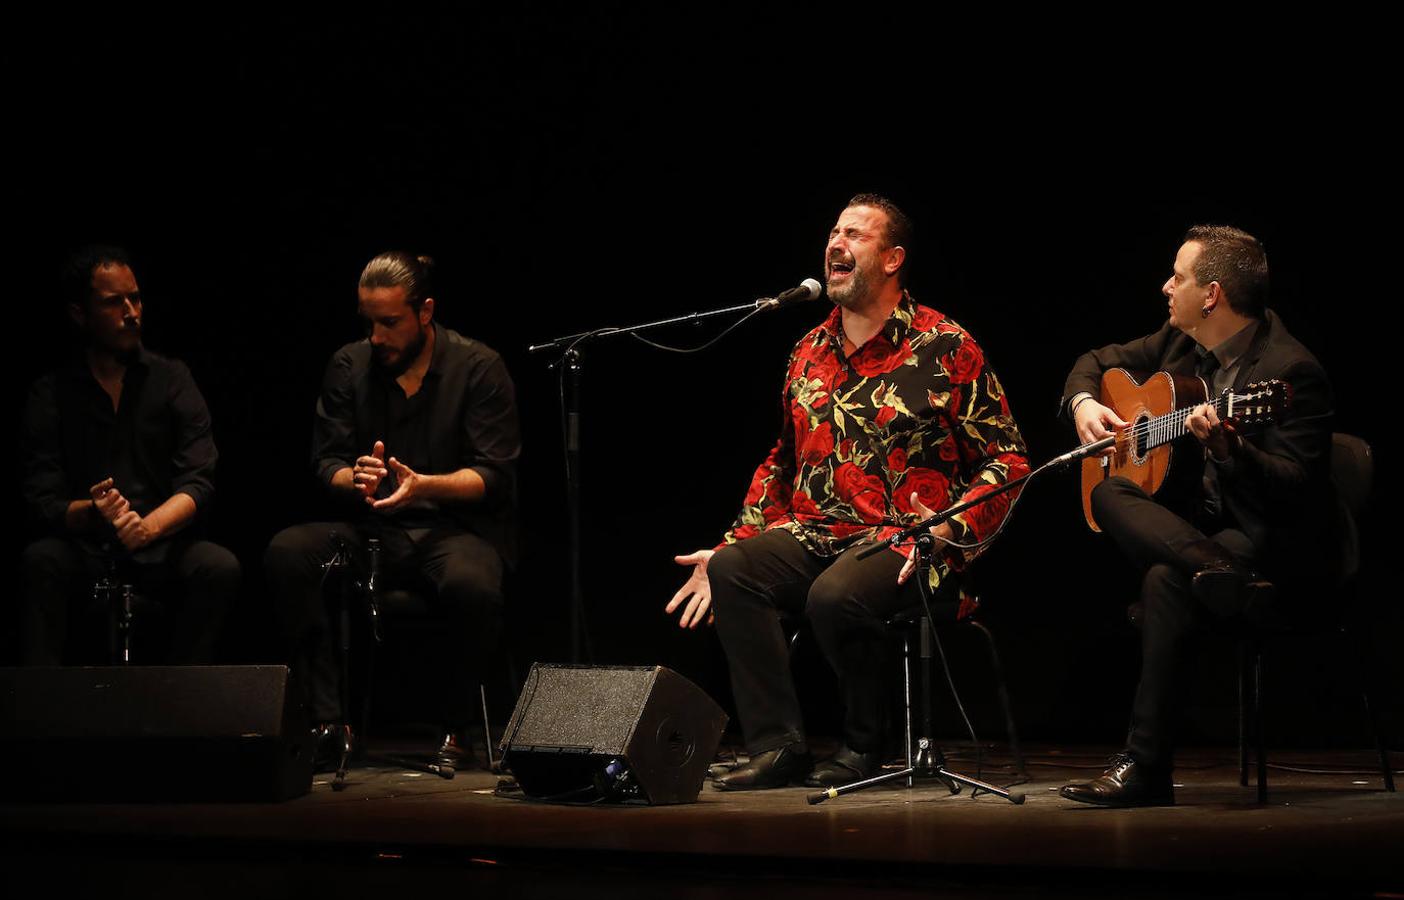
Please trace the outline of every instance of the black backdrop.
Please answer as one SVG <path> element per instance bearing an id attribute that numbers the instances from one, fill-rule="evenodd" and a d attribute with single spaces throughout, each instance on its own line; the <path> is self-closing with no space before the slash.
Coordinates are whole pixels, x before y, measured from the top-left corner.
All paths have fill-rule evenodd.
<path id="1" fill-rule="evenodd" d="M 566 655 L 563 472 L 556 374 L 524 348 L 554 335 L 745 302 L 818 274 L 825 233 L 851 193 L 873 190 L 891 195 L 917 222 L 912 288 L 919 299 L 954 316 L 980 339 L 1005 384 L 1036 461 L 1071 447 L 1072 435 L 1052 418 L 1064 373 L 1084 348 L 1153 331 L 1165 317 L 1160 289 L 1184 228 L 1197 221 L 1236 223 L 1264 239 L 1272 261 L 1276 309 L 1334 374 L 1340 427 L 1373 441 L 1381 466 L 1377 508 L 1394 497 L 1387 423 L 1377 398 L 1398 323 L 1388 273 L 1398 181 L 1384 135 L 1382 72 L 1363 48 L 1341 64 L 1280 55 L 1218 74 L 1200 58 L 1182 75 L 1151 33 L 1096 47 L 1027 40 L 942 41 L 915 54 L 821 43 L 804 55 L 776 39 L 780 17 L 719 24 L 613 13 L 473 12 L 432 20 L 337 23 L 283 17 L 215 22 L 47 21 L 9 66 L 13 101 L 11 362 L 17 387 L 50 363 L 67 338 L 51 299 L 57 262 L 76 244 L 100 238 L 130 247 L 147 302 L 148 345 L 189 362 L 214 412 L 222 467 L 212 531 L 244 560 L 249 587 L 226 650 L 232 660 L 268 656 L 259 559 L 269 536 L 316 511 L 306 460 L 311 406 L 327 355 L 357 334 L 353 290 L 361 265 L 379 249 L 411 248 L 439 259 L 439 320 L 502 351 L 518 385 L 526 448 L 521 467 L 525 562 L 512 586 L 513 648 L 520 663 Z M 707 353 L 675 357 L 623 338 L 589 348 L 585 364 L 586 599 L 596 662 L 671 664 L 725 701 L 726 677 L 711 633 L 682 634 L 660 612 L 682 575 L 670 555 L 715 543 L 777 430 L 777 391 L 788 346 L 826 312 L 816 304 L 757 318 Z M 1115 741 L 1123 724 L 1137 652 L 1119 617 L 1135 583 L 1113 553 L 1083 528 L 1071 476 L 1033 486 L 986 568 L 986 597 L 1006 636 L 1015 698 L 1033 736 Z M 1347 693 L 1315 677 L 1329 665 L 1304 643 L 1287 686 L 1303 743 L 1361 739 Z M 1224 648 L 1210 649 L 1199 694 L 1208 708 L 1230 704 Z M 982 725 L 991 720 L 976 654 L 952 647 Z M 1391 543 L 1372 519 L 1370 589 L 1387 586 Z M 1376 619 L 1375 642 L 1386 652 L 1400 636 L 1400 613 L 1391 606 Z M 695 344 L 714 329 L 686 327 L 658 338 Z M 1202 733 L 1224 733 L 1211 714 Z"/>

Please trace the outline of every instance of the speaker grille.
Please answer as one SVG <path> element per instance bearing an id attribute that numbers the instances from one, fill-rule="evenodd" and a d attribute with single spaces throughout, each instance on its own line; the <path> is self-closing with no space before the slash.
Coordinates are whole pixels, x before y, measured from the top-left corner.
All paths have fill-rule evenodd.
<path id="1" fill-rule="evenodd" d="M 603 668 L 560 666 L 537 666 L 523 694 L 526 704 L 516 731 L 509 730 L 513 748 L 554 748 L 601 754 L 623 754 L 658 673 L 655 667 L 619 667 Z"/>

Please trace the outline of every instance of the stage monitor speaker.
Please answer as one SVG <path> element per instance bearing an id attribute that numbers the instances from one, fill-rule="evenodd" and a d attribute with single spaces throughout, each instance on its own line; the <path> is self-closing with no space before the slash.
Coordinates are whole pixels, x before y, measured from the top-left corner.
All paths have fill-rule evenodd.
<path id="1" fill-rule="evenodd" d="M 511 769 L 525 795 L 536 799 L 569 802 L 602 799 L 663 805 L 695 802 L 727 721 L 727 715 L 695 684 L 665 667 L 591 667 L 539 664 L 533 665 L 501 743 L 505 766 Z"/>
<path id="2" fill-rule="evenodd" d="M 4 796 L 29 800 L 284 800 L 304 794 L 311 788 L 313 744 L 301 697 L 284 666 L 172 666 L 164 667 L 54 668 L 0 668 L 0 770 Z"/>

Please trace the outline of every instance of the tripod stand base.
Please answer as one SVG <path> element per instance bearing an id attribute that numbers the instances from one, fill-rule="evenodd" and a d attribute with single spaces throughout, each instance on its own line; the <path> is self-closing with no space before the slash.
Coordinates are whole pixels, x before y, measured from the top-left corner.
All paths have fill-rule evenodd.
<path id="1" fill-rule="evenodd" d="M 830 799 L 888 782 L 918 776 L 934 777 L 945 783 L 952 795 L 960 792 L 960 783 L 972 787 L 972 798 L 982 791 L 999 796 L 1015 805 L 1022 805 L 1025 800 L 1024 792 L 1010 792 L 982 781 L 946 769 L 943 755 L 940 750 L 934 749 L 929 738 L 922 737 L 917 742 L 917 751 L 913 766 L 894 772 L 809 794 L 806 799 L 810 805 L 816 805 Z"/>

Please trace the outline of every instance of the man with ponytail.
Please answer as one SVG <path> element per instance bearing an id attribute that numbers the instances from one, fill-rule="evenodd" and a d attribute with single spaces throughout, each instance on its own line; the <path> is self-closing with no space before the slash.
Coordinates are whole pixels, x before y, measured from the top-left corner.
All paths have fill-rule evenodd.
<path id="1" fill-rule="evenodd" d="M 265 562 L 284 642 L 308 689 L 309 708 L 320 738 L 332 744 L 343 727 L 332 631 L 322 590 L 323 566 L 343 539 L 357 558 L 364 558 L 368 540 L 380 541 L 382 580 L 423 591 L 443 623 L 436 659 L 443 665 L 440 698 L 444 733 L 439 752 L 442 764 L 458 765 L 481 664 L 492 654 L 502 629 L 502 573 L 514 560 L 515 465 L 521 447 L 513 384 L 498 353 L 436 322 L 431 259 L 402 252 L 386 252 L 370 260 L 359 279 L 359 310 L 367 336 L 336 351 L 329 364 L 315 411 L 312 460 L 315 476 L 341 510 L 341 520 L 297 525 L 280 532 L 268 547 Z"/>

